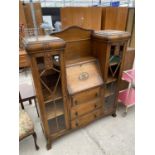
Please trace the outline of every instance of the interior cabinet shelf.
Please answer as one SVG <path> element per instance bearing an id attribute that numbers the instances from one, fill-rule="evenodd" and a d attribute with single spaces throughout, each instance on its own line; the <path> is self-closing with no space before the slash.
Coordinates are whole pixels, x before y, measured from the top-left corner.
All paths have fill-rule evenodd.
<path id="1" fill-rule="evenodd" d="M 58 117 L 62 115 L 64 115 L 64 113 L 63 104 L 60 102 L 55 103 L 55 104 L 52 102 L 48 104 L 47 103 L 46 108 L 47 116 L 48 120 Z"/>
<path id="2" fill-rule="evenodd" d="M 120 63 L 114 62 L 112 62 L 108 65 L 113 66 L 118 65 Z"/>
<path id="3" fill-rule="evenodd" d="M 107 84 L 113 82 L 114 82 L 118 79 L 114 77 L 108 77 L 106 84 L 107 82 Z"/>
<path id="4" fill-rule="evenodd" d="M 109 90 L 110 89 L 105 89 L 105 92 L 104 97 L 108 97 L 114 94 L 114 93 Z"/>

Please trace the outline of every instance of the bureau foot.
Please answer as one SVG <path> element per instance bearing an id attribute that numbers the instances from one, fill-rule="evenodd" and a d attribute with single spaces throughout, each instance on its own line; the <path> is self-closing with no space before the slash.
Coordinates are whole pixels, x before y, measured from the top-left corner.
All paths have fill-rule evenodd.
<path id="1" fill-rule="evenodd" d="M 47 142 L 46 146 L 47 150 L 50 150 L 51 149 L 51 145 L 52 145 L 51 139 L 48 139 Z"/>
<path id="2" fill-rule="evenodd" d="M 113 112 L 112 117 L 116 117 L 117 116 L 115 112 L 114 114 Z"/>

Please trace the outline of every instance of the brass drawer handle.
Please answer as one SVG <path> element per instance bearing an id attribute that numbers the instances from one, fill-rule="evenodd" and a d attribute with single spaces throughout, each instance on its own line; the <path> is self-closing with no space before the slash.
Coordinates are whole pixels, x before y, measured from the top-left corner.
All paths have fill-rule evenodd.
<path id="1" fill-rule="evenodd" d="M 97 92 L 95 95 L 95 97 L 98 97 L 99 96 Z"/>
<path id="2" fill-rule="evenodd" d="M 75 112 L 75 115 L 78 116 L 78 112 Z"/>
<path id="3" fill-rule="evenodd" d="M 94 107 L 96 108 L 97 106 L 95 103 Z"/>
<path id="4" fill-rule="evenodd" d="M 76 99 L 75 102 L 76 106 L 78 103 Z"/>

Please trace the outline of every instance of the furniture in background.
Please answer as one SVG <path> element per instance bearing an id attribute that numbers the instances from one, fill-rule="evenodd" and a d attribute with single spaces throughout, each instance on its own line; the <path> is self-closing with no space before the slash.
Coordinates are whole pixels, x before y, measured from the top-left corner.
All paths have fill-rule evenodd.
<path id="1" fill-rule="evenodd" d="M 128 8 L 128 15 L 126 23 L 126 31 L 130 32 L 131 36 L 131 37 L 128 43 L 128 47 L 136 48 L 135 47 L 135 8 Z"/>
<path id="2" fill-rule="evenodd" d="M 37 136 L 35 131 L 34 130 L 34 125 L 31 119 L 26 111 L 22 110 L 20 110 L 19 115 L 19 141 L 20 141 L 27 137 L 31 135 L 33 136 L 36 150 L 39 150 L 39 146 L 37 144 Z"/>
<path id="3" fill-rule="evenodd" d="M 78 26 L 89 29 L 98 30 L 105 30 L 109 29 L 116 30 L 127 31 L 131 33 L 131 37 L 128 43 L 128 46 L 134 48 L 135 46 L 135 8 L 125 7 L 65 7 L 60 9 L 60 13 L 62 25 L 62 29 L 64 29 L 70 26 Z"/>
<path id="4" fill-rule="evenodd" d="M 120 30 L 125 31 L 126 27 L 126 25 L 128 14 L 128 7 L 102 7 L 102 19 L 101 30 L 111 29 L 114 30 Z"/>
<path id="5" fill-rule="evenodd" d="M 123 90 L 120 91 L 118 97 L 118 102 L 122 103 L 126 108 L 125 113 L 126 116 L 128 108 L 134 105 L 135 103 L 135 70 L 131 69 L 133 70 L 129 70 L 123 71 L 122 78 L 122 80 L 124 80 L 130 83 L 129 84 L 129 85 L 127 89 Z"/>
<path id="6" fill-rule="evenodd" d="M 128 47 L 125 55 L 123 67 L 123 71 L 132 69 L 133 67 L 135 56 L 135 49 L 133 48 Z M 126 81 L 121 79 L 121 81 L 119 85 L 119 90 L 123 90 L 127 88 L 128 88 L 129 83 Z"/>
<path id="7" fill-rule="evenodd" d="M 43 22 L 42 13 L 41 6 L 40 2 L 33 2 L 34 12 L 35 17 L 36 21 L 36 25 L 38 28 L 38 32 L 40 35 L 44 35 L 44 30 L 41 28 L 40 27 Z M 33 20 L 33 17 L 31 9 L 31 4 L 28 2 L 23 2 L 22 6 L 23 4 L 23 7 L 25 16 L 27 27 L 28 29 L 32 29 L 35 28 Z"/>
<path id="8" fill-rule="evenodd" d="M 19 101 L 21 104 L 22 109 L 24 109 L 24 104 L 22 103 L 28 101 L 30 105 L 31 103 L 32 105 L 32 100 L 34 100 L 35 105 L 37 112 L 39 118 L 39 112 L 38 111 L 36 99 L 36 95 L 34 89 L 32 85 L 28 84 L 24 83 L 26 84 L 20 84 L 19 87 Z"/>
<path id="9" fill-rule="evenodd" d="M 61 21 L 62 25 L 62 29 L 64 29 L 66 28 L 74 25 L 79 26 L 83 28 L 96 30 L 100 30 L 101 28 L 102 11 L 102 7 L 62 7 L 60 10 Z"/>
<path id="10" fill-rule="evenodd" d="M 59 32 L 54 33 L 50 36 L 44 36 L 25 38 L 25 48 L 30 58 L 32 68 L 32 72 L 38 100 L 43 131 L 47 140 L 47 149 L 51 148 L 52 139 L 53 140 L 73 130 L 84 126 L 104 116 L 109 115 L 116 116 L 116 106 L 118 94 L 118 86 L 122 72 L 122 68 L 126 51 L 127 45 L 130 35 L 128 32 L 118 31 L 96 31 L 85 29 L 77 26 L 73 26 Z"/>

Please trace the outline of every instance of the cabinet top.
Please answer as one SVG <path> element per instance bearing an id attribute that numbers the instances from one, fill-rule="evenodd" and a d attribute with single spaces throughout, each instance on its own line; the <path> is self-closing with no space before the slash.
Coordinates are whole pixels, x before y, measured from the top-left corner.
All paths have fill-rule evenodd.
<path id="1" fill-rule="evenodd" d="M 64 48 L 66 43 L 65 42 L 64 40 L 57 37 L 49 36 L 40 36 L 36 37 L 32 37 L 24 38 L 24 42 L 25 48 L 28 53 L 33 53 L 37 51 L 39 52 L 40 50 L 40 52 L 44 50 L 55 49 L 59 49 Z"/>
<path id="2" fill-rule="evenodd" d="M 95 38 L 104 39 L 102 40 L 109 41 L 116 40 L 129 39 L 130 37 L 130 33 L 125 31 L 111 30 L 101 30 L 99 31 L 94 31 L 93 36 Z"/>

